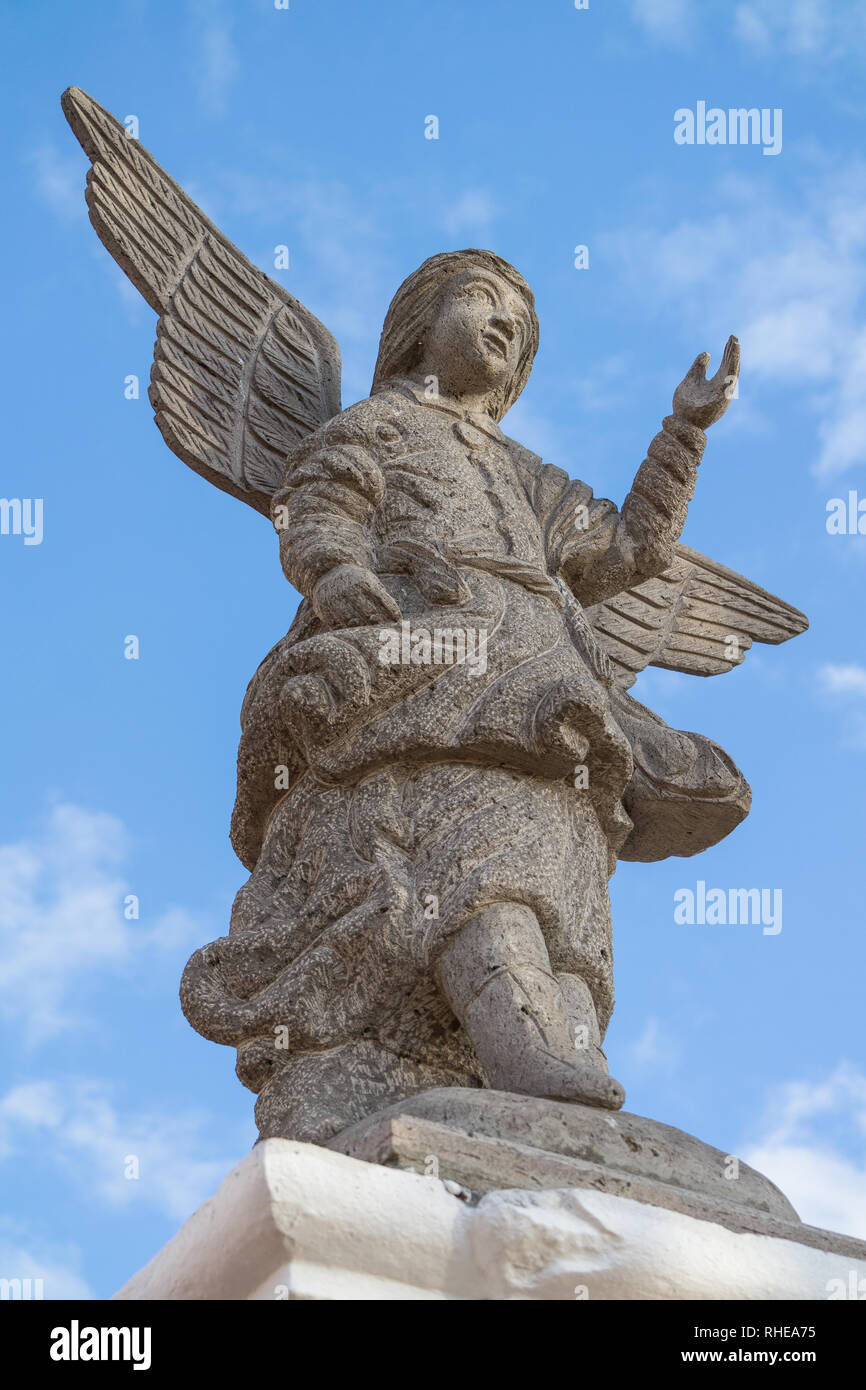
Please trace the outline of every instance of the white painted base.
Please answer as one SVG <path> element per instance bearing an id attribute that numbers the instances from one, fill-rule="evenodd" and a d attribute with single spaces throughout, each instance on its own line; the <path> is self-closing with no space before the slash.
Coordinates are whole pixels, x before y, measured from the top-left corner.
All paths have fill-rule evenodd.
<path id="1" fill-rule="evenodd" d="M 866 1261 L 764 1235 L 738 1234 L 707 1221 L 589 1189 L 568 1188 L 535 1192 L 508 1190 L 489 1193 L 473 1208 L 438 1180 L 368 1163 L 316 1146 L 272 1138 L 257 1145 L 161 1251 L 114 1296 L 124 1300 L 210 1300 L 603 1299 L 825 1300 L 866 1280 Z"/>

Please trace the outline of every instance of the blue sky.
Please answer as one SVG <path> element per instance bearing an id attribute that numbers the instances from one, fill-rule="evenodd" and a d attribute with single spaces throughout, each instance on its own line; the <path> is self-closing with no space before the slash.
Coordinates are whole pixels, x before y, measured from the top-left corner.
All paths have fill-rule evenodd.
<path id="1" fill-rule="evenodd" d="M 118 116 L 138 115 L 141 141 L 241 249 L 311 308 L 342 342 L 345 405 L 367 394 L 382 318 L 395 287 L 429 253 L 485 245 L 513 261 L 534 286 L 543 335 L 532 381 L 504 426 L 516 438 L 619 503 L 695 353 L 742 339 L 740 397 L 712 432 L 683 539 L 808 612 L 811 632 L 781 648 L 756 647 L 732 674 L 705 680 L 650 670 L 634 691 L 676 727 L 708 733 L 732 754 L 753 785 L 753 813 L 730 838 L 698 859 L 621 865 L 613 882 L 618 1001 L 607 1049 L 631 1110 L 681 1127 L 764 1168 L 809 1221 L 866 1236 L 866 1064 L 863 1028 L 864 774 L 866 770 L 866 538 L 826 532 L 827 501 L 866 491 L 866 193 L 863 5 L 802 0 L 594 0 L 581 12 L 568 0 L 358 4 L 353 0 L 192 0 L 137 0 L 137 4 L 2 5 L 6 45 L 7 215 L 0 230 L 6 283 L 4 496 L 44 499 L 42 544 L 0 534 L 6 667 L 2 691 L 5 791 L 0 808 L 0 1027 L 5 1063 L 0 1099 L 0 1276 L 43 1276 L 46 1296 L 107 1296 L 159 1249 L 253 1143 L 252 1097 L 233 1077 L 233 1053 L 199 1039 L 180 1016 L 176 984 L 191 949 L 226 932 L 232 895 L 246 878 L 227 841 L 240 706 L 248 679 L 296 610 L 266 521 L 190 473 L 162 444 L 145 395 L 156 319 L 105 252 L 88 223 L 82 194 L 87 162 L 59 111 L 60 91 L 77 83 Z M 676 924 L 673 893 L 702 879 L 710 886 L 782 889 L 783 930 Z M 674 143 L 674 112 L 698 105 L 782 109 L 783 149 Z M 140 637 L 140 660 L 123 659 L 126 635 Z M 140 897 L 140 920 L 123 919 L 128 893 Z M 290 269 L 273 269 L 278 244 L 290 247 Z M 123 397 L 128 375 L 141 378 L 140 400 Z M 589 247 L 589 268 L 574 269 L 574 246 Z M 426 116 L 439 117 L 439 140 L 424 139 Z"/>

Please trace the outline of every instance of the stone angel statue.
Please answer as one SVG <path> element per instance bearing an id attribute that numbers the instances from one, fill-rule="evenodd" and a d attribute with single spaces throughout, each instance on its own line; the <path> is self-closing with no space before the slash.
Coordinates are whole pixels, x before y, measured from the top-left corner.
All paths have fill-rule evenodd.
<path id="1" fill-rule="evenodd" d="M 431 256 L 400 286 L 386 315 L 370 397 L 341 411 L 338 344 L 310 312 L 240 254 L 116 119 L 74 87 L 63 94 L 64 113 L 91 161 L 86 198 L 97 235 L 159 316 L 150 397 L 164 441 L 193 470 L 273 520 L 284 574 L 303 597 L 292 625 L 254 674 L 244 701 L 231 843 L 251 875 L 235 900 L 229 934 L 192 955 L 180 986 L 185 1015 L 204 1037 L 237 1048 L 237 1075 L 257 1096 L 259 1132 L 320 1143 L 393 1102 L 434 1087 L 479 1087 L 619 1109 L 625 1091 L 610 1075 L 602 1044 L 614 1002 L 608 881 L 618 861 L 694 855 L 728 835 L 749 813 L 750 788 L 728 755 L 706 736 L 674 731 L 627 692 L 647 664 L 704 676 L 730 671 L 756 641 L 779 644 L 808 627 L 803 613 L 679 541 L 709 429 L 727 410 L 740 364 L 737 340 L 729 338 L 718 372 L 707 380 L 705 353 L 688 370 L 620 508 L 508 437 L 499 424 L 527 383 L 540 336 L 532 292 L 520 273 L 493 252 L 470 249 Z"/>

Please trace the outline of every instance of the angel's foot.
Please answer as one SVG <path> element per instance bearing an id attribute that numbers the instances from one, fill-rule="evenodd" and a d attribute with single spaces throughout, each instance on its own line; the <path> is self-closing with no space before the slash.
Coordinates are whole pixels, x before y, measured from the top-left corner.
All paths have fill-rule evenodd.
<path id="1" fill-rule="evenodd" d="M 591 1070 L 609 1074 L 608 1060 L 602 1046 L 602 1037 L 595 1002 L 587 984 L 581 977 L 570 973 L 562 973 L 557 976 L 562 991 L 569 1020 L 570 1033 L 578 1053 L 579 1062 Z"/>
<path id="2" fill-rule="evenodd" d="M 472 1042 L 490 1088 L 546 1098 L 572 1100 L 611 1109 L 621 1108 L 625 1098 L 623 1087 L 607 1074 L 606 1062 L 598 1046 L 583 1050 L 576 1043 L 562 987 L 553 973 L 539 924 L 530 909 L 518 904 L 500 904 L 478 914 L 446 947 L 438 966 L 440 985 Z"/>
<path id="3" fill-rule="evenodd" d="M 515 967 L 503 969 L 490 979 L 467 1007 L 463 1021 L 480 1059 L 490 1088 L 546 1098 L 576 1101 L 618 1110 L 626 1097 L 622 1086 L 608 1075 L 607 1068 L 573 1049 L 566 1019 L 559 1018 L 561 997 L 555 977 L 528 962 Z"/>
<path id="4" fill-rule="evenodd" d="M 625 1091 L 621 1084 L 604 1072 L 587 1066 L 572 1066 L 545 1058 L 546 1065 L 523 1069 L 520 1078 L 510 1078 L 510 1083 L 491 1087 L 537 1097 L 578 1102 L 612 1110 L 619 1110 L 625 1102 Z"/>

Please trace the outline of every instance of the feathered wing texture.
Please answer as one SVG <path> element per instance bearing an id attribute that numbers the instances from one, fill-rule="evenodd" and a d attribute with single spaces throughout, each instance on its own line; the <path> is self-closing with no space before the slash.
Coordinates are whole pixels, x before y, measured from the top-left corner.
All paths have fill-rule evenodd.
<path id="1" fill-rule="evenodd" d="M 270 497 L 280 483 L 286 454 L 303 438 L 340 411 L 340 353 L 335 339 L 314 316 L 239 252 L 121 124 L 80 89 L 71 86 L 61 97 L 66 118 L 93 165 L 88 173 L 86 197 L 94 229 L 121 268 L 160 317 L 149 395 L 162 436 L 174 453 L 203 477 L 267 515 Z"/>
<path id="2" fill-rule="evenodd" d="M 703 677 L 728 671 L 741 662 L 754 641 L 776 645 L 807 630 L 808 620 L 803 613 L 742 576 L 680 543 L 673 564 L 661 575 L 586 610 L 587 617 L 615 667 L 617 685 L 627 690 L 647 664 Z"/>

